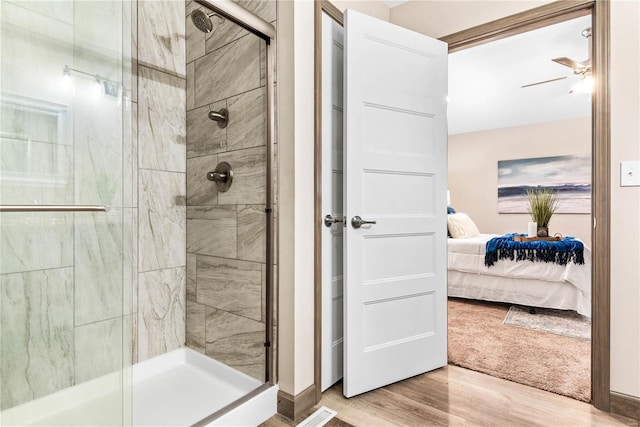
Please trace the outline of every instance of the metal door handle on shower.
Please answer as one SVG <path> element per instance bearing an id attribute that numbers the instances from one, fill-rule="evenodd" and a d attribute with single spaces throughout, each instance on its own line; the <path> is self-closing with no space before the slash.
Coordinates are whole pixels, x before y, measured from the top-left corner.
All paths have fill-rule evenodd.
<path id="1" fill-rule="evenodd" d="M 370 221 L 364 220 L 359 216 L 354 216 L 351 220 L 352 227 L 356 229 L 361 227 L 362 225 L 369 224 L 375 224 L 378 222 L 374 221 Z"/>

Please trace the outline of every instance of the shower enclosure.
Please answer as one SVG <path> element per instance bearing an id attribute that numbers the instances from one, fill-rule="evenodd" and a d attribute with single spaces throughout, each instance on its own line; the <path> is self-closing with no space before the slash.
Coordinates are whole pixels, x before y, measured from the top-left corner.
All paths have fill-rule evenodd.
<path id="1" fill-rule="evenodd" d="M 275 172 L 273 48 L 277 5 L 271 1 L 188 0 L 26 1 L 1 0 L 0 5 L 0 425 L 221 425 L 258 423 L 275 412 L 274 270 Z"/>

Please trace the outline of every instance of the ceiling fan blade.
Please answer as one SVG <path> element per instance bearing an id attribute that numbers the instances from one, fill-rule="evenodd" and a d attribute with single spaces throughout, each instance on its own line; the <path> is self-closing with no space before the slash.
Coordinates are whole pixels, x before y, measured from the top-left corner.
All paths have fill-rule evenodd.
<path id="1" fill-rule="evenodd" d="M 556 78 L 548 80 L 538 82 L 521 86 L 521 88 L 524 88 L 534 86 L 551 82 L 556 81 L 567 79 L 572 76 L 566 76 L 564 77 Z"/>
<path id="2" fill-rule="evenodd" d="M 559 58 L 555 58 L 551 60 L 555 62 L 573 69 L 575 70 L 579 70 L 585 68 L 585 65 L 581 63 L 565 57 L 561 57 Z"/>

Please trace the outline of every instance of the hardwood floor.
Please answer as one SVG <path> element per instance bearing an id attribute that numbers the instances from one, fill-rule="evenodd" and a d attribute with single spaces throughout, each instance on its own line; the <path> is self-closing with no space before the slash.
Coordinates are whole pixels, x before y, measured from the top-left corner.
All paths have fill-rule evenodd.
<path id="1" fill-rule="evenodd" d="M 516 426 L 639 426 L 639 421 L 602 412 L 586 403 L 452 365 L 348 399 L 343 397 L 341 382 L 335 385 L 324 393 L 320 404 L 294 422 L 278 414 L 261 426 L 270 427 L 295 426 L 320 406 L 328 406 L 339 414 L 326 425 L 335 427 L 368 426 Z"/>

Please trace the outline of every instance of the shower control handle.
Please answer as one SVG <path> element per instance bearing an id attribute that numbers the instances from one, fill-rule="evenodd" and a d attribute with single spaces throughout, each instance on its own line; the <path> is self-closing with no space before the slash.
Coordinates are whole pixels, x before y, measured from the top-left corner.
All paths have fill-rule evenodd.
<path id="1" fill-rule="evenodd" d="M 359 216 L 354 216 L 351 220 L 352 227 L 356 229 L 360 228 L 362 225 L 369 224 L 375 224 L 378 222 L 374 221 L 370 221 L 364 220 Z"/>
<path id="2" fill-rule="evenodd" d="M 225 183 L 227 179 L 227 174 L 218 172 L 208 172 L 207 175 L 207 179 L 211 181 Z"/>
<path id="3" fill-rule="evenodd" d="M 233 179 L 233 172 L 230 164 L 226 162 L 221 162 L 215 167 L 214 171 L 208 172 L 206 176 L 209 181 L 215 182 L 217 187 L 218 191 L 223 192 L 228 191 L 231 186 Z"/>

